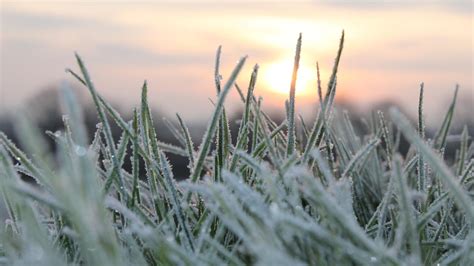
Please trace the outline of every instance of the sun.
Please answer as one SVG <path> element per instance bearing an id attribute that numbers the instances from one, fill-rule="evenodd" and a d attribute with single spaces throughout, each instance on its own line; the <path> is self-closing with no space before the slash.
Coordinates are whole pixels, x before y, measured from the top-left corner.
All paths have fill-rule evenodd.
<path id="1" fill-rule="evenodd" d="M 267 89 L 271 91 L 276 93 L 288 95 L 289 93 L 292 74 L 293 70 L 293 66 L 291 62 L 275 62 L 265 67 L 265 66 L 262 67 L 263 79 L 266 85 Z M 310 93 L 314 88 L 316 84 L 316 70 L 306 65 L 300 65 L 299 67 L 296 85 L 296 95 L 305 95 Z"/>

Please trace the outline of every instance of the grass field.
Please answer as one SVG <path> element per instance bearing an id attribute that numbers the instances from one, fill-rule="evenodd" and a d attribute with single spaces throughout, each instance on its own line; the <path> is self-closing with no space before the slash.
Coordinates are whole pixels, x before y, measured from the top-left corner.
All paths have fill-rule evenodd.
<path id="1" fill-rule="evenodd" d="M 357 134 L 346 113 L 337 117 L 333 106 L 336 92 L 338 67 L 345 41 L 342 34 L 331 76 L 324 94 L 318 68 L 316 96 L 321 101 L 315 122 L 297 122 L 295 91 L 302 39 L 298 38 L 288 101 L 286 105 L 287 120 L 278 125 L 260 108 L 263 100 L 254 94 L 259 68 L 256 64 L 245 92 L 234 83 L 247 58 L 242 57 L 224 84 L 219 77 L 220 49 L 217 54 L 215 72 L 217 97 L 214 101 L 215 108 L 199 147 L 195 146 L 185 123 L 178 115 L 178 125 L 172 130 L 182 146 L 164 143 L 157 139 L 147 99 L 147 83 L 143 84 L 141 103 L 132 120 L 127 121 L 99 95 L 81 58 L 76 54 L 79 71 L 67 70 L 89 89 L 101 122 L 93 139 L 89 140 L 83 123 L 82 110 L 71 91 L 61 90 L 64 113 L 64 131 L 46 134 L 56 142 L 56 153 L 48 150 L 43 132 L 38 132 L 33 122 L 19 115 L 16 127 L 24 152 L 0 132 L 0 188 L 10 217 L 1 223 L 0 264 L 11 265 L 276 265 L 468 265 L 474 264 L 474 211 L 473 144 L 466 128 L 459 138 L 459 145 L 454 160 L 443 159 L 454 111 L 457 91 L 445 116 L 439 119 L 440 128 L 431 140 L 425 137 L 423 105 L 423 84 L 420 89 L 418 121 L 414 127 L 400 111 L 379 112 L 364 122 L 366 135 Z M 244 108 L 235 144 L 229 129 L 224 103 L 227 95 L 233 88 L 239 91 Z M 166 154 L 176 154 L 189 158 L 190 177 L 184 181 L 176 182 Z M 121 137 L 114 140 L 111 131 L 112 122 L 121 127 Z M 401 139 L 409 140 L 410 147 L 407 153 L 399 153 Z M 133 166 L 130 172 L 123 168 L 124 160 L 130 160 Z M 25 176 L 32 178 L 36 183 L 25 182 Z"/>

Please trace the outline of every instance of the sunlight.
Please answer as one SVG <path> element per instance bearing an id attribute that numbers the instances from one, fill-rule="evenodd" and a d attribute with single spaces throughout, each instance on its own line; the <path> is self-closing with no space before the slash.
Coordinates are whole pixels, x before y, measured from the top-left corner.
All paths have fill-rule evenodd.
<path id="1" fill-rule="evenodd" d="M 276 93 L 288 95 L 289 93 L 293 66 L 291 62 L 277 62 L 262 68 L 262 73 L 263 79 L 266 85 L 268 90 Z M 316 70 L 306 65 L 300 65 L 298 72 L 298 76 L 296 86 L 296 95 L 305 95 L 309 94 L 316 84 Z"/>

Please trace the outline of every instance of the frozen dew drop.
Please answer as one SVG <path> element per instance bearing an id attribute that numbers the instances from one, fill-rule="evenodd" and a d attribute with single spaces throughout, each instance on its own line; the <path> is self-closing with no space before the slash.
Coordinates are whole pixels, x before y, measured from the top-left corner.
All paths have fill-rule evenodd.
<path id="1" fill-rule="evenodd" d="M 212 183 L 213 181 L 212 182 L 212 177 L 210 175 L 206 174 L 203 178 L 203 181 L 206 183 Z"/>
<path id="2" fill-rule="evenodd" d="M 35 246 L 31 246 L 28 250 L 28 253 L 34 261 L 35 260 L 40 261 L 44 256 L 44 251 L 42 247 L 38 245 L 33 245 Z"/>
<path id="3" fill-rule="evenodd" d="M 270 211 L 273 215 L 277 215 L 279 212 L 279 207 L 276 203 L 272 202 L 274 203 L 271 203 L 270 207 Z"/>
<path id="4" fill-rule="evenodd" d="M 329 144 L 329 148 L 331 151 L 334 147 L 334 145 L 331 141 Z"/>
<path id="5" fill-rule="evenodd" d="M 426 193 L 421 192 L 417 191 L 412 191 L 410 194 L 411 197 L 413 201 L 418 202 L 425 202 L 427 198 L 427 197 Z"/>
<path id="6" fill-rule="evenodd" d="M 86 155 L 87 151 L 87 149 L 79 145 L 76 145 L 75 148 L 75 152 L 78 156 L 82 156 Z"/>
<path id="7" fill-rule="evenodd" d="M 5 219 L 4 222 L 5 225 L 8 226 L 14 226 L 14 221 L 10 219 Z"/>

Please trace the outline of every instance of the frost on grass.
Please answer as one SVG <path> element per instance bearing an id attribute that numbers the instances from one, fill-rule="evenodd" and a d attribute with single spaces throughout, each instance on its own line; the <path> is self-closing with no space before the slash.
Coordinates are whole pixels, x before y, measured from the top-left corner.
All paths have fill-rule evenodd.
<path id="1" fill-rule="evenodd" d="M 47 134 L 56 144 L 56 154 L 49 152 L 44 144 L 44 135 L 25 117 L 18 120 L 17 132 L 25 153 L 0 132 L 0 191 L 9 216 L 0 223 L 0 264 L 11 265 L 243 265 L 253 264 L 276 265 L 470 265 L 474 263 L 473 145 L 467 129 L 458 137 L 449 134 L 456 101 L 456 93 L 433 141 L 427 141 L 425 135 L 423 105 L 423 85 L 420 92 L 418 130 L 396 109 L 388 114 L 378 112 L 365 135 L 357 135 L 347 113 L 337 120 L 333 106 L 337 83 L 338 68 L 344 40 L 342 36 L 326 94 L 323 98 L 318 64 L 316 74 L 320 108 L 315 121 L 302 121 L 304 134 L 296 134 L 294 88 L 296 81 L 302 38 L 297 41 L 294 72 L 287 106 L 287 120 L 278 125 L 261 109 L 262 99 L 256 96 L 258 65 L 254 67 L 247 90 L 242 90 L 235 81 L 247 58 L 241 59 L 225 84 L 219 71 L 221 48 L 217 52 L 215 75 L 216 93 L 215 108 L 201 143 L 196 150 L 185 122 L 178 116 L 178 125 L 167 122 L 181 146 L 164 143 L 157 139 L 147 98 L 147 83 L 143 83 L 140 107 L 135 108 L 132 121 L 126 121 L 98 92 L 81 58 L 77 56 L 79 71 L 67 70 L 89 90 L 96 106 L 100 122 L 92 140 L 87 137 L 80 106 L 68 88 L 62 90 L 65 130 Z M 235 86 L 245 107 L 236 137 L 232 139 L 224 106 L 229 91 Z M 173 165 L 167 160 L 170 153 L 189 159 L 190 178 L 177 183 L 172 174 Z M 448 139 L 456 139 L 459 144 L 455 159 L 447 161 L 443 156 Z M 403 157 L 399 153 L 400 133 L 411 143 L 410 151 Z M 119 139 L 114 139 L 111 133 L 112 122 L 122 130 Z M 127 159 L 133 166 L 130 172 L 123 167 Z M 25 182 L 21 176 L 28 176 L 35 184 Z"/>

